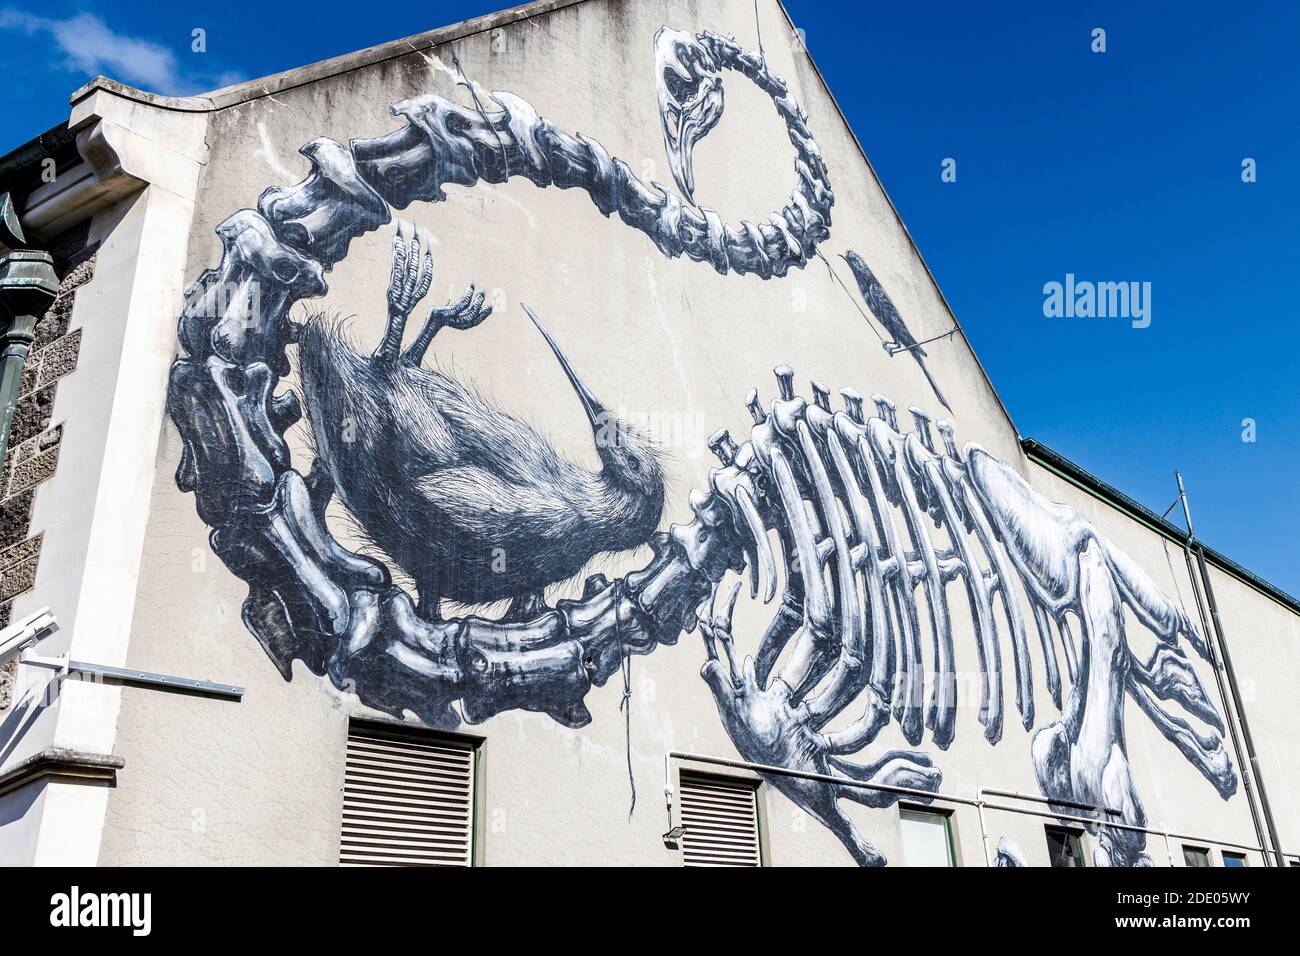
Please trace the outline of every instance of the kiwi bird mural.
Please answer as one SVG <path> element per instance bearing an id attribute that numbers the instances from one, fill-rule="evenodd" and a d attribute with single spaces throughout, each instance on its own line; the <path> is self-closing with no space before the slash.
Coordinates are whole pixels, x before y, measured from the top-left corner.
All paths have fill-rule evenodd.
<path id="1" fill-rule="evenodd" d="M 593 472 L 565 460 L 530 424 L 496 409 L 455 378 L 423 362 L 441 329 L 470 333 L 492 314 L 472 287 L 458 303 L 433 309 L 407 345 L 407 320 L 432 285 L 432 256 L 414 231 L 398 227 L 383 334 L 369 355 L 326 313 L 291 318 L 294 304 L 326 294 L 325 275 L 355 239 L 391 221 L 391 209 L 445 198 L 444 184 L 500 183 L 513 176 L 586 192 L 600 211 L 647 235 L 661 253 L 768 280 L 805 265 L 828 236 L 833 199 L 821 154 L 784 82 L 728 38 L 662 29 L 654 36 L 660 124 L 681 198 L 637 178 L 593 139 L 563 133 L 512 93 L 491 93 L 492 113 L 425 94 L 392 105 L 404 128 L 347 146 L 321 138 L 302 148 L 314 169 L 301 184 L 271 189 L 218 226 L 223 259 L 200 276 L 179 319 L 182 354 L 171 367 L 167 407 L 183 443 L 176 483 L 193 495 L 214 552 L 248 587 L 242 621 L 287 680 L 295 659 L 371 709 L 445 728 L 515 710 L 537 711 L 572 729 L 592 721 L 583 699 L 635 656 L 699 632 L 706 657 L 702 682 L 735 749 L 783 794 L 830 830 L 860 865 L 887 862 L 844 811 L 843 800 L 873 808 L 938 791 L 943 772 L 928 752 L 866 750 L 894 723 L 906 743 L 946 750 L 956 737 L 955 626 L 948 589 L 964 597 L 980 665 L 978 721 L 990 746 L 1004 735 L 1003 636 L 1011 650 L 1015 709 L 1026 732 L 1037 720 L 1027 606 L 1055 719 L 1034 731 L 1029 756 L 1044 796 L 1063 805 L 1117 808 L 1093 823 L 1098 864 L 1145 864 L 1145 814 L 1128 765 L 1124 705 L 1127 698 L 1227 800 L 1238 782 L 1222 742 L 1223 725 L 1185 650 L 1210 660 L 1210 646 L 1148 575 L 1072 508 L 1046 500 L 1008 465 L 972 443 L 959 452 L 950 425 L 913 409 L 914 430 L 900 430 L 892 401 L 843 389 L 843 408 L 832 410 L 828 387 L 813 381 L 811 402 L 796 394 L 793 370 L 777 367 L 778 395 L 766 406 L 750 392 L 751 435 L 738 444 L 723 430 L 708 442 L 721 462 L 689 500 L 691 520 L 658 531 L 665 500 L 663 471 L 647 437 L 614 417 L 586 387 L 534 312 L 525 310 L 581 401 L 602 467 Z M 691 147 L 719 121 L 722 69 L 740 72 L 773 99 L 798 156 L 791 203 L 762 223 L 725 226 L 715 211 L 695 205 Z M 612 581 L 593 573 L 575 598 L 544 607 L 541 590 L 578 572 L 593 555 L 645 545 L 653 552 L 642 567 Z M 739 591 L 716 601 L 729 574 L 748 574 L 751 598 L 781 599 L 752 656 L 742 656 L 731 619 Z M 334 537 L 326 510 L 336 498 L 385 557 L 345 549 Z M 285 434 L 305 417 L 316 457 L 306 475 L 298 471 Z M 444 598 L 473 605 L 510 599 L 504 616 L 441 614 Z M 1141 660 L 1124 634 L 1128 615 L 1155 638 L 1155 651 Z M 278 390 L 296 349 L 301 390 Z M 393 565 L 415 581 L 416 598 L 394 583 Z M 488 567 L 495 549 L 508 555 L 504 574 Z"/>
<path id="2" fill-rule="evenodd" d="M 184 438 L 177 485 L 195 493 L 199 516 L 212 527 L 211 547 L 250 587 L 243 621 L 288 678 L 295 658 L 377 709 L 400 715 L 407 710 L 440 727 L 514 708 L 539 710 L 572 727 L 591 719 L 581 699 L 592 683 L 603 684 L 624 656 L 676 641 L 726 552 L 656 531 L 664 501 L 663 473 L 647 438 L 617 419 L 585 387 L 535 314 L 528 313 L 570 380 L 593 430 L 602 467 L 594 473 L 566 461 L 529 424 L 495 409 L 454 378 L 424 365 L 423 358 L 441 329 L 471 330 L 492 314 L 479 295 L 433 311 L 405 348 L 406 320 L 433 283 L 429 245 L 400 230 L 394 249 L 385 332 L 370 356 L 349 341 L 345 324 L 323 313 L 291 319 L 294 303 L 326 294 L 325 274 L 347 255 L 351 241 L 392 221 L 391 209 L 445 200 L 447 184 L 469 187 L 514 179 L 585 192 L 599 211 L 646 235 L 661 254 L 706 263 L 719 273 L 772 279 L 805 267 L 829 234 L 834 197 L 820 151 L 785 81 L 771 72 L 761 52 L 744 50 L 730 37 L 662 28 L 653 35 L 659 123 L 674 180 L 687 201 L 656 183 L 644 183 L 592 138 L 562 131 L 512 92 L 494 91 L 468 107 L 431 93 L 403 99 L 388 109 L 406 122 L 393 133 L 343 144 L 321 137 L 301 148 L 313 171 L 298 185 L 266 189 L 253 209 L 240 209 L 215 229 L 224 246 L 221 264 L 202 273 L 187 298 L 177 332 L 184 354 L 172 365 L 168 411 Z M 722 71 L 738 72 L 771 98 L 794 150 L 796 181 L 787 205 L 761 219 L 729 225 L 695 198 L 692 150 L 722 116 Z M 593 574 L 581 600 L 542 608 L 540 590 L 575 573 L 594 553 L 632 549 L 649 541 L 656 557 L 641 575 L 611 583 Z M 336 497 L 369 540 L 416 583 L 419 603 L 395 586 L 387 563 L 338 547 L 326 524 L 326 509 Z M 512 602 L 503 621 L 440 621 L 442 599 L 480 604 L 505 598 Z M 284 433 L 304 416 L 317 457 L 306 476 L 295 470 Z M 301 391 L 273 392 L 290 368 L 289 349 L 297 352 Z M 436 645 L 451 656 L 436 666 L 418 659 Z M 446 680 L 440 690 L 414 690 L 436 671 Z M 496 551 L 506 553 L 505 571 L 483 572 Z M 312 651 L 300 639 L 309 632 L 323 637 Z"/>
<path id="3" fill-rule="evenodd" d="M 432 309 L 412 344 L 401 350 L 402 335 L 410 313 L 431 284 L 432 259 L 413 229 L 407 241 L 399 224 L 394 249 L 385 334 L 372 355 L 364 358 L 348 341 L 339 321 L 322 313 L 310 317 L 299 334 L 300 375 L 318 458 L 325 464 L 340 498 L 369 538 L 416 582 L 421 615 L 435 620 L 443 597 L 470 605 L 512 598 L 511 616 L 527 618 L 541 609 L 543 588 L 573 576 L 598 553 L 633 549 L 645 543 L 658 526 L 664 501 L 663 474 L 652 443 L 636 429 L 618 420 L 587 390 L 535 315 L 524 307 L 557 358 L 586 411 L 603 469 L 596 474 L 567 461 L 530 425 L 493 407 L 456 379 L 421 364 L 440 328 L 471 329 L 492 314 L 472 285 L 455 305 Z"/>

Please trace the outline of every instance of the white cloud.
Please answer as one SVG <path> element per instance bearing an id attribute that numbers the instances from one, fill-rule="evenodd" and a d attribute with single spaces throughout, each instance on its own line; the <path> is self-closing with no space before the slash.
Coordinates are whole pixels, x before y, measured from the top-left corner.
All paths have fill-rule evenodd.
<path id="1" fill-rule="evenodd" d="M 57 66 L 90 75 L 103 74 L 157 93 L 169 95 L 184 95 L 200 91 L 206 86 L 198 79 L 184 75 L 173 52 L 165 46 L 152 41 L 115 32 L 103 19 L 92 13 L 83 13 L 67 19 L 49 19 L 11 8 L 0 10 L 0 29 L 21 31 L 32 37 L 47 37 L 52 40 L 61 59 Z M 217 85 L 226 85 L 233 74 L 223 72 Z"/>

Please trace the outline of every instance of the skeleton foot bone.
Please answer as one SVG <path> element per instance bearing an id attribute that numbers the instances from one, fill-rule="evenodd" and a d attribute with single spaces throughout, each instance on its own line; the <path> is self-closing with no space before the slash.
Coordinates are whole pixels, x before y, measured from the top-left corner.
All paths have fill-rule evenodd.
<path id="1" fill-rule="evenodd" d="M 446 307 L 431 309 L 423 327 L 412 343 L 402 354 L 402 361 L 411 365 L 420 365 L 434 337 L 442 328 L 447 327 L 462 331 L 474 328 L 491 315 L 493 306 L 484 306 L 484 295 L 481 291 L 475 297 L 475 286 L 471 283 L 458 301 Z"/>
<path id="2" fill-rule="evenodd" d="M 431 253 L 427 250 L 428 238 L 423 240 L 424 252 L 419 230 L 399 219 L 393 245 L 393 260 L 387 296 L 388 312 L 384 336 L 372 357 L 374 361 L 384 363 L 397 359 L 403 363 L 416 366 L 421 364 L 434 337 L 444 326 L 464 331 L 473 328 L 491 315 L 493 307 L 484 305 L 484 293 L 476 294 L 472 282 L 459 300 L 445 307 L 431 309 L 420 332 L 405 350 L 400 347 L 410 314 L 427 293 L 432 281 L 433 262 Z"/>

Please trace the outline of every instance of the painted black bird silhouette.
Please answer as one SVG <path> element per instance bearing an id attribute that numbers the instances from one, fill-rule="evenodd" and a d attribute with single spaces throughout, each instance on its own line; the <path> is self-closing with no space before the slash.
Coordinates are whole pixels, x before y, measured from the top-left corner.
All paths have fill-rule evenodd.
<path id="1" fill-rule="evenodd" d="M 861 294 L 871 312 L 893 337 L 893 341 L 884 343 L 884 348 L 891 356 L 905 349 L 913 356 L 923 372 L 940 403 L 952 411 L 924 360 L 926 353 L 911 333 L 889 297 L 867 264 L 857 252 L 850 250 L 841 256 L 847 262 L 855 277 Z"/>
<path id="2" fill-rule="evenodd" d="M 320 314 L 309 318 L 301 330 L 299 346 L 302 385 L 318 459 L 324 463 L 344 504 L 367 537 L 412 578 L 418 588 L 420 614 L 435 620 L 443 597 L 470 605 L 512 598 L 509 617 L 529 617 L 542 607 L 541 590 L 573 576 L 596 554 L 632 549 L 648 541 L 658 526 L 664 503 L 664 477 L 653 443 L 642 433 L 611 415 L 582 383 L 532 311 L 525 309 L 559 360 L 589 419 L 603 467 L 596 473 L 568 461 L 530 425 L 495 408 L 452 377 L 420 364 L 430 343 L 440 328 L 470 329 L 491 314 L 472 285 L 457 304 L 432 310 L 420 333 L 405 350 L 400 349 L 408 315 L 430 287 L 432 256 L 422 253 L 418 233 L 406 243 L 399 225 L 388 297 L 388 322 L 380 347 L 367 359 L 348 342 L 340 320 Z"/>

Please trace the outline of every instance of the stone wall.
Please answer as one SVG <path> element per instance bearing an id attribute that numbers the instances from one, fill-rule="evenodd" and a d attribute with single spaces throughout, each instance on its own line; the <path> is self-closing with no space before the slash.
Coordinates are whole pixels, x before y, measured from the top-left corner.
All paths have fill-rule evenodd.
<path id="1" fill-rule="evenodd" d="M 13 599 L 33 587 L 43 536 L 31 533 L 30 518 L 37 486 L 53 475 L 57 467 L 63 431 L 62 423 L 52 423 L 51 413 L 59 380 L 76 369 L 81 341 L 81 330 L 68 330 L 77 289 L 92 278 L 95 265 L 92 253 L 66 272 L 54 302 L 36 326 L 34 343 L 24 368 L 18 401 L 13 418 L 9 447 L 0 474 L 0 627 L 9 625 Z M 0 675 L 0 708 L 7 706 L 7 680 Z"/>

